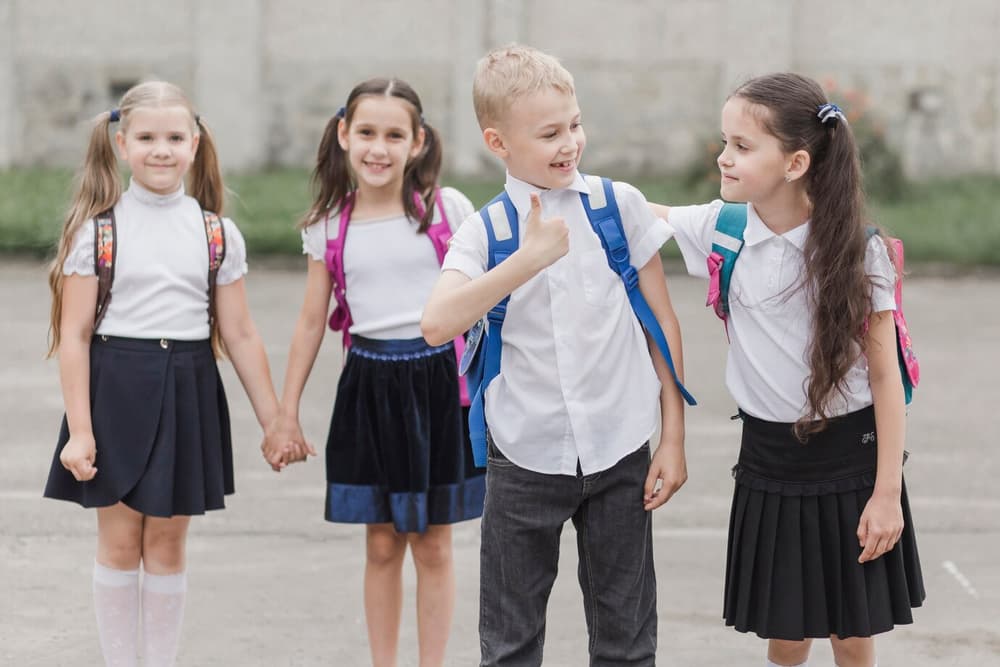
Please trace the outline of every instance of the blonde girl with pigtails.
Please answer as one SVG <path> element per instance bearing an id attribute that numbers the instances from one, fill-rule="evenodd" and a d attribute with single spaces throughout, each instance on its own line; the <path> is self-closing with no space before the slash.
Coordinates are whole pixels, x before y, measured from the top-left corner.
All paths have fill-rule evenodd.
<path id="1" fill-rule="evenodd" d="M 245 242 L 233 221 L 222 217 L 224 187 L 212 135 L 181 89 L 167 82 L 149 81 L 128 89 L 117 108 L 98 115 L 49 276 L 52 298 L 49 354 L 58 356 L 65 413 L 44 495 L 97 509 L 98 539 L 93 575 L 93 591 L 100 645 L 107 665 L 137 665 L 141 619 L 141 652 L 145 666 L 173 665 L 177 653 L 186 593 L 185 550 L 190 517 L 224 507 L 224 497 L 234 491 L 229 412 L 216 361 L 225 351 L 234 366 L 263 429 L 277 413 L 277 402 L 264 349 L 249 313 L 243 276 L 247 271 Z M 132 172 L 127 188 L 122 188 L 118 159 Z"/>

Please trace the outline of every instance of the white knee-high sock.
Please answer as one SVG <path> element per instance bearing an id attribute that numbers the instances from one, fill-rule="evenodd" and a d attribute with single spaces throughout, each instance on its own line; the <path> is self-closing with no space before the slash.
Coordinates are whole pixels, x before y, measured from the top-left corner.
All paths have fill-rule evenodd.
<path id="1" fill-rule="evenodd" d="M 101 648 L 107 667 L 134 667 L 138 664 L 137 651 L 137 638 L 139 607 L 139 570 L 117 570 L 102 565 L 95 560 L 93 576 L 93 591 L 98 633 Z"/>
<path id="2" fill-rule="evenodd" d="M 186 593 L 186 576 L 184 572 L 167 575 L 154 575 L 144 572 L 142 582 L 143 664 L 147 667 L 173 667 L 177 655 Z"/>
<path id="3" fill-rule="evenodd" d="M 782 666 L 775 663 L 768 659 L 766 662 L 766 667 L 808 667 L 808 660 L 804 662 L 797 665 L 786 666 Z"/>

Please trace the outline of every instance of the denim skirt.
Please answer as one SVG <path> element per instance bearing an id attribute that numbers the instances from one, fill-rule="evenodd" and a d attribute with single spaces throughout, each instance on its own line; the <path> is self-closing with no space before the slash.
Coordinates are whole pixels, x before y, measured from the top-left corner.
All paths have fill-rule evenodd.
<path id="1" fill-rule="evenodd" d="M 326 449 L 327 491 L 324 517 L 331 522 L 375 524 L 392 523 L 398 532 L 424 532 L 429 525 L 453 523 L 481 516 L 485 489 L 485 470 L 474 467 L 465 411 L 460 405 L 457 366 L 453 343 L 430 348 L 423 339 L 380 340 L 354 336 L 340 379 Z"/>
<path id="2" fill-rule="evenodd" d="M 92 480 L 79 482 L 61 464 L 58 458 L 70 435 L 64 418 L 44 493 L 46 497 L 71 501 L 86 507 L 106 507 L 121 502 L 139 512 L 152 516 L 196 515 L 224 507 L 224 496 L 234 492 L 232 451 L 229 414 L 223 386 L 209 341 L 147 340 L 94 335 L 90 350 L 90 393 L 92 424 L 97 448 L 95 463 L 98 472 Z"/>
<path id="3" fill-rule="evenodd" d="M 921 606 L 925 595 L 913 523 L 904 483 L 901 500 L 905 528 L 896 546 L 873 562 L 857 563 L 862 550 L 856 533 L 860 517 L 874 489 L 877 453 L 873 407 L 832 419 L 826 429 L 801 442 L 793 435 L 793 424 L 768 422 L 743 414 L 743 432 L 739 463 L 734 467 L 735 487 L 730 519 L 724 601 L 725 623 L 742 632 L 753 632 L 764 638 L 799 640 L 809 637 L 867 637 L 892 629 L 895 625 L 912 623 L 911 608 Z"/>

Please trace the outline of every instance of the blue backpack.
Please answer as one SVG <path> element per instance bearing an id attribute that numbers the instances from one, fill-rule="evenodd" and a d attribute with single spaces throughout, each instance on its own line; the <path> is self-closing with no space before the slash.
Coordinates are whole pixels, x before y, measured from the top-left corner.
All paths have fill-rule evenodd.
<path id="1" fill-rule="evenodd" d="M 642 325 L 653 337 L 668 366 L 683 397 L 690 406 L 697 403 L 679 380 L 666 339 L 659 324 L 639 289 L 637 271 L 631 264 L 627 241 L 610 179 L 584 175 L 590 194 L 581 193 L 581 199 L 590 224 L 600 239 L 611 269 L 622 278 L 632 308 Z M 491 381 L 499 374 L 502 345 L 502 331 L 509 294 L 489 311 L 485 317 L 474 325 L 467 336 L 466 349 L 460 365 L 460 373 L 466 375 L 471 399 L 469 423 L 474 458 L 477 468 L 486 466 L 486 425 L 484 407 L 484 394 Z M 518 213 L 505 190 L 479 211 L 488 237 L 487 270 L 491 270 L 517 250 L 519 243 Z"/>
<path id="2" fill-rule="evenodd" d="M 722 208 L 716 222 L 711 253 L 707 259 L 710 280 L 706 305 L 713 307 L 716 314 L 726 324 L 728 336 L 728 316 L 730 311 L 728 297 L 733 268 L 744 244 L 744 233 L 747 223 L 747 204 L 725 203 Z M 894 249 L 892 254 L 896 272 L 895 295 L 896 309 L 893 314 L 897 337 L 897 352 L 903 384 L 906 404 L 910 404 L 914 388 L 919 384 L 920 370 L 903 312 L 902 302 L 903 246 L 901 240 L 889 237 L 884 240 Z M 869 226 L 867 230 L 867 238 L 879 233 L 878 228 Z"/>

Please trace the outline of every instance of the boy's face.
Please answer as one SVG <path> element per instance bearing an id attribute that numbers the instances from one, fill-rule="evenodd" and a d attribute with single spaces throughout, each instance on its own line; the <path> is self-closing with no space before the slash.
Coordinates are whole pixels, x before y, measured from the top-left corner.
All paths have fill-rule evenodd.
<path id="1" fill-rule="evenodd" d="M 497 127 L 484 129 L 484 139 L 488 148 L 502 159 L 513 176 L 542 189 L 555 189 L 568 187 L 573 183 L 586 141 L 581 122 L 581 113 L 575 96 L 550 88 L 517 99 Z"/>

